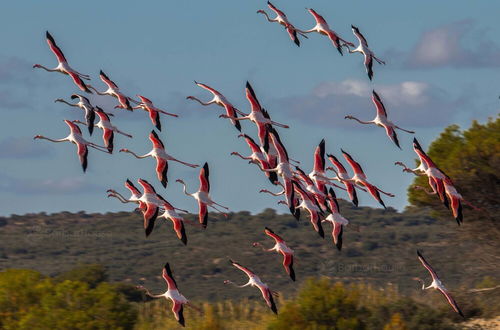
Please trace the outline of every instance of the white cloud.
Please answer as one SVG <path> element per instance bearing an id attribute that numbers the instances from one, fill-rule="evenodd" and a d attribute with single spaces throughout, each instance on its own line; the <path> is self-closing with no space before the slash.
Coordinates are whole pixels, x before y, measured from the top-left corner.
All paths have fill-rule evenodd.
<path id="1" fill-rule="evenodd" d="M 484 33 L 477 31 L 477 24 L 471 20 L 465 20 L 444 25 L 424 32 L 421 36 L 417 43 L 409 53 L 406 53 L 405 67 L 415 69 L 443 67 L 447 66 L 460 68 L 469 67 L 496 67 L 500 66 L 500 48 L 493 40 L 488 40 Z"/>
<path id="2" fill-rule="evenodd" d="M 348 114 L 371 121 L 375 116 L 375 109 L 371 99 L 372 85 L 365 81 L 348 79 L 341 82 L 328 82 L 322 83 L 316 87 L 307 95 L 288 97 L 276 100 L 277 107 L 291 115 L 307 122 L 324 126 L 351 127 L 352 123 L 343 118 Z M 454 114 L 460 106 L 466 105 L 468 98 L 464 96 L 453 98 L 445 91 L 431 84 L 417 81 L 406 81 L 395 84 L 378 85 L 376 91 L 381 97 L 386 107 L 390 119 L 399 124 L 412 127 L 425 126 L 441 126 L 450 122 Z"/>

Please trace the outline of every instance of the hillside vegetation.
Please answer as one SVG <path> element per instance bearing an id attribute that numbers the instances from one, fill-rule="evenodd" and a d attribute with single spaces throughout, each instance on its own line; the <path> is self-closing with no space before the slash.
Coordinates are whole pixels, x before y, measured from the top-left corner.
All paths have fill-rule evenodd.
<path id="1" fill-rule="evenodd" d="M 390 284 L 403 293 L 418 292 L 419 284 L 411 279 L 416 276 L 429 277 L 414 255 L 417 248 L 422 250 L 450 289 L 460 286 L 473 286 L 482 281 L 484 276 L 496 276 L 496 265 L 483 263 L 474 241 L 456 241 L 457 233 L 468 230 L 467 217 L 463 226 L 458 227 L 454 221 L 439 221 L 428 216 L 425 210 L 409 210 L 401 214 L 391 209 L 355 208 L 346 203 L 340 203 L 343 212 L 353 225 L 359 225 L 359 232 L 352 226 L 347 228 L 344 234 L 344 245 L 341 252 L 336 250 L 329 235 L 330 227 L 325 224 L 325 239 L 321 239 L 313 230 L 305 216 L 299 223 L 289 215 L 279 215 L 270 208 L 255 216 L 247 212 L 232 213 L 228 220 L 212 213 L 206 230 L 187 224 L 188 245 L 184 246 L 174 235 L 171 223 L 159 220 L 152 235 L 146 240 L 142 226 L 142 217 L 135 213 L 87 214 L 83 213 L 31 214 L 0 219 L 1 229 L 0 268 L 31 268 L 51 277 L 81 264 L 101 264 L 105 266 L 110 280 L 150 286 L 154 291 L 163 290 L 164 284 L 160 276 L 163 263 L 169 261 L 182 291 L 190 299 L 216 300 L 258 297 L 258 290 L 229 288 L 222 284 L 226 278 L 242 284 L 246 279 L 243 274 L 232 267 L 226 260 L 230 257 L 253 270 L 276 291 L 293 292 L 298 283 L 291 282 L 282 267 L 280 255 L 252 247 L 252 243 L 257 241 L 270 248 L 274 242 L 263 233 L 264 227 L 268 226 L 281 235 L 295 251 L 296 259 L 295 266 L 298 282 L 310 276 L 327 276 L 346 283 L 360 281 L 383 287 Z M 196 220 L 191 214 L 187 219 Z"/>

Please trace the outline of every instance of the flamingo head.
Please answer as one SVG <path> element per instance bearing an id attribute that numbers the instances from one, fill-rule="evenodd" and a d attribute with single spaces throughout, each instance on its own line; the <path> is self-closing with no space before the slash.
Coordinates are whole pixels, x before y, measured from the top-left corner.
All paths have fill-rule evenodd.
<path id="1" fill-rule="evenodd" d="M 39 139 L 43 137 L 40 135 L 36 135 L 36 137 L 35 135 L 33 139 Z"/>

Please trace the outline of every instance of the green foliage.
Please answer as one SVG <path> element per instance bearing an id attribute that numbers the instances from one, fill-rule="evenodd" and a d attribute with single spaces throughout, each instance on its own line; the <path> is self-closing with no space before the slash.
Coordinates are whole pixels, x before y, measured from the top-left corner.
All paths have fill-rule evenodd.
<path id="1" fill-rule="evenodd" d="M 500 165 L 500 116 L 495 120 L 491 119 L 483 125 L 475 121 L 468 130 L 463 131 L 456 125 L 452 125 L 446 128 L 436 140 L 432 142 L 427 153 L 439 167 L 450 177 L 465 200 L 482 209 L 482 211 L 477 211 L 467 208 L 464 214 L 465 221 L 480 221 L 495 224 L 498 230 L 498 218 L 499 210 L 498 196 L 500 196 L 500 179 L 498 172 Z M 444 208 L 436 196 L 429 196 L 422 191 L 413 189 L 413 186 L 418 185 L 428 187 L 427 177 L 417 177 L 408 191 L 409 201 L 414 206 L 427 206 L 432 208 L 434 215 L 443 218 L 450 219 L 450 212 Z M 496 222 L 490 221 L 496 218 Z M 466 203 L 462 206 L 467 207 Z"/>
<path id="2" fill-rule="evenodd" d="M 86 283 L 92 288 L 96 287 L 101 283 L 107 280 L 107 276 L 105 268 L 99 264 L 89 264 L 87 265 L 81 265 L 74 268 L 68 271 L 62 273 L 55 277 L 55 280 L 62 282 L 68 280 L 74 281 L 78 281 Z"/>
<path id="3" fill-rule="evenodd" d="M 57 281 L 44 277 L 35 271 L 11 269 L 0 273 L 0 328 L 5 329 L 127 329 L 132 329 L 136 316 L 133 307 L 109 283 L 100 283 L 96 288 L 91 288 L 87 283 L 69 280 Z"/>
<path id="4" fill-rule="evenodd" d="M 320 279 L 309 279 L 302 288 L 296 298 L 286 302 L 277 318 L 270 323 L 268 329 L 276 330 L 295 329 L 415 329 L 429 329 L 441 330 L 454 329 L 450 321 L 446 316 L 447 312 L 437 311 L 423 304 L 418 303 L 409 298 L 402 298 L 395 292 L 389 288 L 382 291 L 376 290 L 369 286 L 358 284 L 346 286 L 339 282 L 335 283 L 325 277 Z"/>

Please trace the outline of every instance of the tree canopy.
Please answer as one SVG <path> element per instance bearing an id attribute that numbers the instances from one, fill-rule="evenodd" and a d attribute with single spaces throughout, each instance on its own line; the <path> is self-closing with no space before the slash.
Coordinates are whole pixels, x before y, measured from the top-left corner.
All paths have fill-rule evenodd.
<path id="1" fill-rule="evenodd" d="M 494 226 L 497 231 L 499 227 L 498 216 L 500 204 L 497 199 L 500 194 L 500 180 L 498 172 L 500 165 L 500 116 L 495 120 L 490 118 L 484 125 L 474 121 L 469 129 L 462 131 L 458 125 L 452 125 L 446 128 L 435 141 L 431 143 L 427 153 L 437 165 L 443 171 L 452 179 L 455 186 L 466 202 L 463 206 L 465 208 L 464 215 L 464 221 L 481 221 L 483 226 Z M 430 196 L 420 190 L 414 190 L 415 185 L 427 187 L 427 177 L 417 177 L 409 188 L 408 193 L 410 204 L 417 207 L 426 206 L 432 208 L 436 217 L 451 219 L 451 213 L 444 207 L 436 196 Z M 475 210 L 468 206 L 468 202 L 480 210 Z"/>

